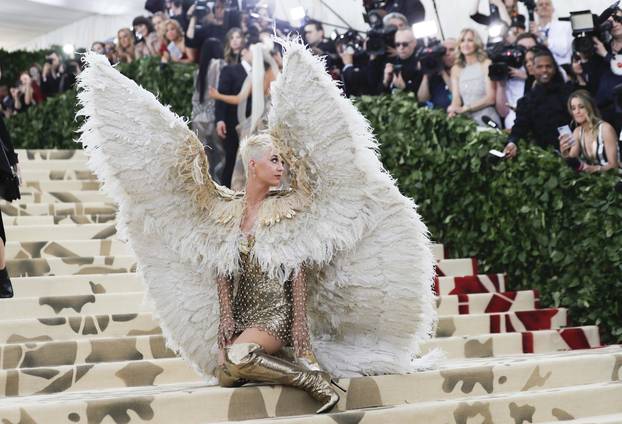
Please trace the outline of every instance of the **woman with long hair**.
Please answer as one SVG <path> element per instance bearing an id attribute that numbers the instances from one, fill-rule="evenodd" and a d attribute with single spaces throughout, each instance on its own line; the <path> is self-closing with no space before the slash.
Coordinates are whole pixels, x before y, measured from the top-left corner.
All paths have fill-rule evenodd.
<path id="1" fill-rule="evenodd" d="M 236 64 L 241 62 L 240 53 L 244 44 L 244 34 L 240 28 L 231 28 L 227 33 L 225 38 L 224 49 L 224 58 L 227 64 Z"/>
<path id="2" fill-rule="evenodd" d="M 236 193 L 211 181 L 203 146 L 183 120 L 158 103 L 156 97 L 108 66 L 101 56 L 87 53 L 88 68 L 81 74 L 80 115 L 86 115 L 81 141 L 90 157 L 89 164 L 103 182 L 103 189 L 119 204 L 118 235 L 130 241 L 167 345 L 188 361 L 209 383 L 233 388 L 249 383 L 286 385 L 304 391 L 317 401 L 317 413 L 331 411 L 341 397 L 333 377 L 415 372 L 433 366 L 439 358 L 437 350 L 421 356 L 420 344 L 430 339 L 438 323 L 433 291 L 434 261 L 425 227 L 416 211 L 414 202 L 401 194 L 377 157 L 377 144 L 367 122 L 330 77 L 323 62 L 299 42 L 284 40 L 284 69 L 271 88 L 272 107 L 267 131 L 249 137 L 241 151 L 247 175 L 244 193 Z M 291 181 L 289 190 L 281 189 L 287 164 Z"/>
<path id="3" fill-rule="evenodd" d="M 615 129 L 612 125 L 602 120 L 598 109 L 594 100 L 587 90 L 577 90 L 570 95 L 568 102 L 568 108 L 577 126 L 572 135 L 566 134 L 560 135 L 560 150 L 563 158 L 577 158 L 581 161 L 578 170 L 590 173 L 601 172 L 620 168 L 620 153 Z"/>
<path id="4" fill-rule="evenodd" d="M 140 58 L 150 56 L 159 56 L 160 42 L 151 21 L 147 17 L 139 16 L 133 20 L 132 25 L 133 29 L 140 38 L 135 47 L 135 55 L 137 59 Z"/>
<path id="5" fill-rule="evenodd" d="M 195 72 L 194 81 L 194 90 L 192 98 L 192 127 L 205 147 L 205 151 L 209 160 L 210 174 L 214 181 L 220 184 L 225 161 L 225 153 L 222 141 L 215 133 L 215 100 L 208 97 L 208 88 L 217 86 L 221 70 L 226 65 L 223 56 L 223 47 L 221 41 L 212 37 L 204 41 L 200 52 L 199 69 Z"/>
<path id="6" fill-rule="evenodd" d="M 461 31 L 458 41 L 458 49 L 456 49 L 456 59 L 451 71 L 451 82 L 452 102 L 447 110 L 450 117 L 460 114 L 470 115 L 481 127 L 486 125 L 482 120 L 482 116 L 487 116 L 499 125 L 501 121 L 494 107 L 496 98 L 495 86 L 488 76 L 488 70 L 491 63 L 486 54 L 482 40 L 475 30 L 468 28 Z"/>
<path id="7" fill-rule="evenodd" d="M 129 28 L 123 28 L 118 30 L 117 37 L 116 54 L 119 61 L 123 63 L 131 63 L 136 59 L 135 52 L 135 44 L 134 35 Z"/>
<path id="8" fill-rule="evenodd" d="M 165 31 L 165 37 L 168 44 L 162 46 L 160 51 L 163 63 L 173 62 L 184 63 L 194 63 L 194 55 L 191 48 L 186 47 L 184 37 L 184 32 L 179 22 L 174 19 L 169 19 L 164 23 Z"/>

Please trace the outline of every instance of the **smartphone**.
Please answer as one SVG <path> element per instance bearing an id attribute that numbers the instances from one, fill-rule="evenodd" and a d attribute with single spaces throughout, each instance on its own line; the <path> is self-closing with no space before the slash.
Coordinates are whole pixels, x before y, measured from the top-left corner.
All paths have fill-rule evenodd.
<path id="1" fill-rule="evenodd" d="M 571 137 L 570 141 L 570 145 L 572 145 L 574 144 L 574 140 L 572 137 L 572 132 L 568 124 L 563 126 L 557 128 L 557 129 L 560 136 L 564 135 L 568 135 Z"/>
<path id="2" fill-rule="evenodd" d="M 505 153 L 497 150 L 495 149 L 491 149 L 489 152 L 489 154 L 496 157 L 501 158 L 505 157 Z"/>

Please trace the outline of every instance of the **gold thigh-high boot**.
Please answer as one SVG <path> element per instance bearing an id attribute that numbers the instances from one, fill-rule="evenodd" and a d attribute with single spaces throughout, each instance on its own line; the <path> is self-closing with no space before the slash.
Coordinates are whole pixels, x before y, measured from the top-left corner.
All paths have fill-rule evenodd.
<path id="1" fill-rule="evenodd" d="M 315 399 L 323 403 L 323 406 L 315 412 L 322 413 L 331 410 L 339 400 L 339 394 L 331 387 L 330 377 L 326 372 L 305 370 L 302 366 L 268 354 L 257 343 L 240 343 L 225 347 L 225 367 L 232 378 L 287 385 L 304 390 Z"/>

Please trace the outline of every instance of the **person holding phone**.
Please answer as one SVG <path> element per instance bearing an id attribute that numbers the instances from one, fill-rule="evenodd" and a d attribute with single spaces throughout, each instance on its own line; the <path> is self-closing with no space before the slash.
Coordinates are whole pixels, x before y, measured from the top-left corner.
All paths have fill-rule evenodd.
<path id="1" fill-rule="evenodd" d="M 551 147 L 558 148 L 558 128 L 569 123 L 571 119 L 567 106 L 568 99 L 572 90 L 564 81 L 551 51 L 544 47 L 534 52 L 534 69 L 536 81 L 534 88 L 518 101 L 516 111 L 516 119 L 504 151 L 506 157 L 513 158 L 518 154 L 517 141 L 521 139 L 531 139 L 539 146 L 543 148 Z"/>
<path id="2" fill-rule="evenodd" d="M 584 172 L 592 173 L 599 172 L 605 172 L 611 169 L 620 169 L 620 153 L 615 129 L 612 125 L 602 120 L 594 98 L 585 90 L 579 90 L 572 93 L 568 101 L 568 108 L 577 126 L 572 134 L 568 126 L 560 128 L 559 144 L 562 157 L 568 159 L 575 158 L 579 159 L 578 170 Z"/>

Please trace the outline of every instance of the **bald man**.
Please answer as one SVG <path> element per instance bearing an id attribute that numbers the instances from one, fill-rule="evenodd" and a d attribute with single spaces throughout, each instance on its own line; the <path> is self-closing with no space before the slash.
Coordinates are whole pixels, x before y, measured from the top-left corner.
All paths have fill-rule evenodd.
<path id="1" fill-rule="evenodd" d="M 423 75 L 418 69 L 418 62 L 415 54 L 417 45 L 417 41 L 411 28 L 407 27 L 397 31 L 395 35 L 395 47 L 397 56 L 391 63 L 387 63 L 384 70 L 383 85 L 386 91 L 401 90 L 409 91 L 417 93 L 422 80 Z"/>

